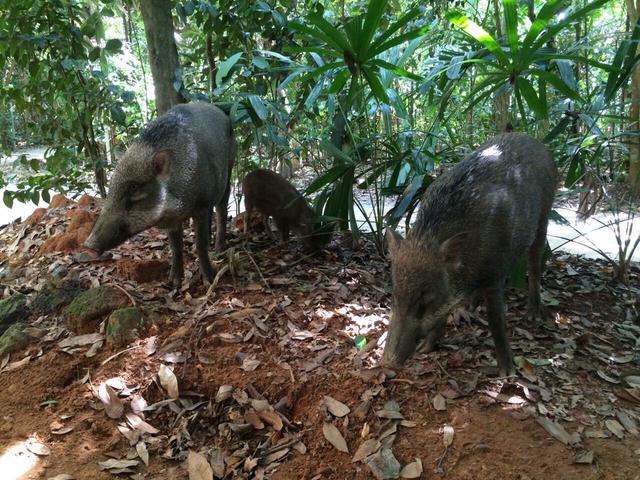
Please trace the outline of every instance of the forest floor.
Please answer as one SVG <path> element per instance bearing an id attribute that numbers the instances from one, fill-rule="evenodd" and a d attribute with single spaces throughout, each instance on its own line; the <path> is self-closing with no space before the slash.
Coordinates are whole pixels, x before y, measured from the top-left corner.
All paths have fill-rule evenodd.
<path id="1" fill-rule="evenodd" d="M 211 290 L 201 283 L 190 229 L 186 238 L 185 284 L 179 293 L 164 285 L 168 250 L 164 233 L 151 229 L 118 248 L 105 261 L 80 263 L 73 250 L 97 210 L 89 200 L 38 211 L 33 218 L 0 229 L 3 297 L 27 294 L 30 310 L 17 320 L 27 325 L 28 342 L 0 359 L 0 473 L 2 480 L 47 478 L 89 480 L 112 478 L 153 479 L 257 478 L 296 479 L 437 478 L 464 479 L 640 479 L 640 321 L 638 317 L 640 270 L 633 266 L 628 285 L 613 282 L 611 265 L 566 254 L 553 254 L 543 278 L 544 299 L 552 315 L 536 325 L 525 321 L 526 292 L 508 289 L 506 303 L 511 344 L 520 366 L 517 379 L 497 379 L 492 342 L 482 307 L 473 312 L 459 309 L 450 316 L 443 345 L 435 353 L 414 355 L 403 371 L 393 372 L 377 367 L 389 312 L 389 266 L 367 239 L 356 246 L 339 236 L 317 256 L 305 256 L 294 239 L 285 245 L 273 245 L 258 231 L 243 245 L 238 219 L 230 229 L 228 253 L 215 261 L 223 273 Z M 145 319 L 136 339 L 121 345 L 109 338 L 102 313 L 92 331 L 70 332 L 75 326 L 67 309 L 43 313 L 38 297 L 65 282 L 78 283 L 84 289 L 104 284 L 124 294 L 125 302 L 140 309 Z"/>

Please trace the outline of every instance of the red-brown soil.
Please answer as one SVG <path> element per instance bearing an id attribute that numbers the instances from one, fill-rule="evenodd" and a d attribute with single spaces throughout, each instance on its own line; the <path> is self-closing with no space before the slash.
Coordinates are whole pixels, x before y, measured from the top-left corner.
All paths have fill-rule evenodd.
<path id="1" fill-rule="evenodd" d="M 624 410 L 639 424 L 640 400 L 626 384 L 606 381 L 640 373 L 639 337 L 619 334 L 629 325 L 639 325 L 636 310 L 638 292 L 611 282 L 608 265 L 556 254 L 549 263 L 544 280 L 552 314 L 550 321 L 533 325 L 522 320 L 527 302 L 524 292 L 509 290 L 507 301 L 509 326 L 514 354 L 532 360 L 522 368 L 529 381 L 495 379 L 493 348 L 482 310 L 473 316 L 461 311 L 451 317 L 443 347 L 429 355 L 417 354 L 397 376 L 374 367 L 382 350 L 374 342 L 385 332 L 389 303 L 388 265 L 366 240 L 358 252 L 346 248 L 339 238 L 317 257 L 305 257 L 294 240 L 285 245 L 272 245 L 256 233 L 244 249 L 238 232 L 230 232 L 232 253 L 215 259 L 218 268 L 230 267 L 211 291 L 200 280 L 190 233 L 187 237 L 185 284 L 182 292 L 171 291 L 157 272 L 152 280 L 132 274 L 132 266 L 169 258 L 165 235 L 152 229 L 114 251 L 114 260 L 79 264 L 70 255 L 51 253 L 33 258 L 33 252 L 52 230 L 67 228 L 63 214 L 45 225 L 35 223 L 12 257 L 13 280 L 3 280 L 5 295 L 17 290 L 31 295 L 54 264 L 63 265 L 89 285 L 112 283 L 125 290 L 138 306 L 149 307 L 155 312 L 145 337 L 120 353 L 101 348 L 94 357 L 85 357 L 86 346 L 68 354 L 57 345 L 66 334 L 61 316 L 28 319 L 35 339 L 29 349 L 11 357 L 0 373 L 0 469 L 10 459 L 33 460 L 33 468 L 19 476 L 1 478 L 39 479 L 66 473 L 85 480 L 114 478 L 109 472 L 99 470 L 97 462 L 112 458 L 135 458 L 135 450 L 117 429 L 125 420 L 108 418 L 94 391 L 105 380 L 119 376 L 131 391 L 119 393 L 128 413 L 133 394 L 141 394 L 149 405 L 164 401 L 144 417 L 160 433 L 144 436 L 150 456 L 148 467 L 140 464 L 131 478 L 164 480 L 189 478 L 185 461 L 188 451 L 208 454 L 217 448 L 228 462 L 227 478 L 328 479 L 373 479 L 368 465 L 350 460 L 364 438 L 376 438 L 390 427 L 398 429 L 390 449 L 403 467 L 419 457 L 425 470 L 421 478 L 482 479 L 632 479 L 640 476 L 640 439 L 626 430 L 619 440 L 604 425 L 615 411 Z M 232 398 L 218 403 L 214 400 L 221 385 L 229 385 L 253 398 L 263 397 L 286 422 L 280 430 L 264 422 L 264 428 L 234 433 L 224 425 L 245 425 L 249 406 Z M 172 406 L 157 377 L 161 362 L 172 368 L 178 380 L 180 399 Z M 579 444 L 570 446 L 554 438 L 537 422 L 542 416 L 559 422 L 569 434 L 579 433 Z M 304 443 L 306 454 L 292 449 L 270 465 L 260 453 L 291 439 Z M 323 422 L 333 423 L 345 438 L 350 454 L 339 452 L 323 436 Z M 33 437 L 51 449 L 49 455 L 37 457 L 23 449 L 16 453 L 9 449 Z M 392 399 L 412 427 L 376 415 Z M 325 394 L 349 406 L 350 414 L 336 419 L 323 405 Z M 11 245 L 20 226 L 9 226 L 0 232 L 0 244 Z M 574 464 L 575 456 L 592 450 L 594 460 L 587 464 Z M 453 441 L 446 450 L 442 433 L 445 426 L 453 427 Z M 360 352 L 354 342 L 358 333 L 366 337 L 368 346 Z M 632 358 L 622 364 L 603 358 L 600 353 Z M 370 407 L 358 413 L 363 394 L 371 395 Z M 157 336 L 155 354 L 146 348 L 145 339 Z M 434 408 L 438 394 L 446 398 L 443 411 Z M 246 463 L 232 470 L 232 453 Z M 640 273 L 634 268 L 630 285 L 637 287 Z M 245 368 L 247 359 L 260 361 L 256 369 Z M 66 434 L 54 434 L 62 425 L 74 428 Z M 28 363 L 16 367 L 16 363 L 30 354 Z M 609 438 L 592 438 L 594 430 Z M 258 468 L 246 460 L 256 457 Z"/>

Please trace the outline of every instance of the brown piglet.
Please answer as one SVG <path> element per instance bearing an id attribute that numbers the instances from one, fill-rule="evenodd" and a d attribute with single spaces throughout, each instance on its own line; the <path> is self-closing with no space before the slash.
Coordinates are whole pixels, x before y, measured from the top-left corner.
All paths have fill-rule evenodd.
<path id="1" fill-rule="evenodd" d="M 315 249 L 313 237 L 314 212 L 304 198 L 293 185 L 280 175 L 269 170 L 263 169 L 257 169 L 246 175 L 242 183 L 245 200 L 244 232 L 247 233 L 251 213 L 256 210 L 261 214 L 268 234 L 273 238 L 273 234 L 268 224 L 268 216 L 273 217 L 283 242 L 288 241 L 290 230 L 293 230 L 307 249 Z"/>

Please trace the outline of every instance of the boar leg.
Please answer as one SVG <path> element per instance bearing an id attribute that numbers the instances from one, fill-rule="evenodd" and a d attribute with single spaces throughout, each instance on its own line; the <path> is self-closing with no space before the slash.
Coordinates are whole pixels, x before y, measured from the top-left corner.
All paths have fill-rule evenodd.
<path id="1" fill-rule="evenodd" d="M 249 225 L 251 218 L 253 207 L 251 204 L 247 203 L 245 198 L 245 205 L 246 209 L 244 215 L 244 226 L 243 231 L 245 236 L 247 236 L 248 232 Z"/>
<path id="2" fill-rule="evenodd" d="M 265 230 L 270 239 L 275 240 L 275 236 L 271 228 L 268 220 L 269 216 L 265 214 L 261 214 L 264 227 Z"/>
<path id="3" fill-rule="evenodd" d="M 225 249 L 226 231 L 226 225 L 228 209 L 228 203 L 230 192 L 230 185 L 228 182 L 222 200 L 215 206 L 216 220 L 216 229 L 215 250 L 219 253 Z"/>
<path id="4" fill-rule="evenodd" d="M 281 240 L 283 243 L 288 241 L 290 232 L 290 228 L 288 220 L 285 218 L 279 218 L 281 219 L 276 219 L 276 224 L 279 231 L 280 232 Z"/>
<path id="5" fill-rule="evenodd" d="M 488 321 L 493 338 L 496 352 L 496 357 L 500 376 L 508 376 L 516 374 L 513 364 L 513 356 L 508 342 L 505 319 L 504 293 L 501 281 L 499 286 L 489 288 L 485 290 L 485 300 L 487 309 Z"/>
<path id="6" fill-rule="evenodd" d="M 446 316 L 440 320 L 438 322 L 434 327 L 426 336 L 423 346 L 420 351 L 424 353 L 428 353 L 436 349 L 439 340 L 443 337 L 445 330 L 446 320 Z"/>
<path id="7" fill-rule="evenodd" d="M 194 216 L 196 231 L 196 247 L 201 271 L 205 282 L 211 283 L 214 279 L 215 273 L 210 261 L 208 254 L 210 223 L 210 217 L 208 211 L 200 211 Z"/>
<path id="8" fill-rule="evenodd" d="M 528 301 L 527 316 L 530 321 L 542 320 L 544 313 L 540 296 L 540 286 L 541 278 L 542 258 L 546 242 L 546 235 L 548 219 L 547 210 L 542 210 L 545 212 L 540 220 L 534 241 L 530 247 L 528 253 Z"/>
<path id="9" fill-rule="evenodd" d="M 181 224 L 179 227 L 168 232 L 170 247 L 172 254 L 172 259 L 170 277 L 171 282 L 174 287 L 178 289 L 181 285 L 183 276 L 183 228 Z"/>

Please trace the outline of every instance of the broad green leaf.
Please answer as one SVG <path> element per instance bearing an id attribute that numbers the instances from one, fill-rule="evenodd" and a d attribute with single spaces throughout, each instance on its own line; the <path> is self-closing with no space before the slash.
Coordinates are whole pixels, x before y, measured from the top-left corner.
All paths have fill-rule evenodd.
<path id="1" fill-rule="evenodd" d="M 572 54 L 563 54 L 559 53 L 547 54 L 540 54 L 536 53 L 533 57 L 533 61 L 538 62 L 542 62 L 552 60 L 556 60 L 563 59 L 570 60 L 577 63 L 582 63 L 590 65 L 594 67 L 608 72 L 613 71 L 613 69 L 610 64 L 603 63 L 588 57 Z"/>
<path id="2" fill-rule="evenodd" d="M 6 206 L 11 209 L 13 205 L 13 199 L 12 192 L 5 190 L 3 194 L 3 201 Z"/>
<path id="3" fill-rule="evenodd" d="M 263 57 L 255 56 L 252 59 L 252 64 L 256 67 L 262 70 L 266 70 L 269 68 L 269 64 Z"/>
<path id="4" fill-rule="evenodd" d="M 554 62 L 557 67 L 561 78 L 566 85 L 573 90 L 577 89 L 575 74 L 573 67 L 573 62 L 566 60 L 562 59 L 558 59 Z"/>
<path id="5" fill-rule="evenodd" d="M 582 100 L 578 93 L 573 90 L 559 77 L 555 73 L 551 72 L 547 72 L 540 70 L 531 70 L 530 73 L 541 78 L 552 85 L 552 86 L 572 100 L 578 101 Z"/>
<path id="6" fill-rule="evenodd" d="M 305 73 L 305 70 L 301 69 L 300 69 L 293 72 L 286 77 L 283 81 L 278 84 L 278 89 L 282 89 L 286 88 L 289 83 L 299 76 Z"/>
<path id="7" fill-rule="evenodd" d="M 316 101 L 320 94 L 322 88 L 324 84 L 324 79 L 320 79 L 316 84 L 305 101 L 305 106 L 307 110 L 312 110 L 315 105 Z"/>
<path id="8" fill-rule="evenodd" d="M 330 64 L 326 64 L 322 66 L 305 73 L 301 80 L 303 82 L 311 78 L 315 78 L 331 70 L 339 68 L 344 66 L 344 61 L 337 61 L 339 62 L 334 62 Z"/>
<path id="9" fill-rule="evenodd" d="M 360 59 L 359 52 L 364 41 L 362 30 L 362 17 L 360 16 L 350 18 L 344 25 L 345 34 L 350 48 L 348 50 L 352 53 L 355 58 Z"/>
<path id="10" fill-rule="evenodd" d="M 118 105 L 112 105 L 110 108 L 110 113 L 113 120 L 117 124 L 121 126 L 126 127 L 126 116 L 122 108 Z"/>
<path id="11" fill-rule="evenodd" d="M 215 81 L 218 86 L 222 85 L 224 79 L 230 71 L 242 57 L 242 52 L 237 52 L 220 64 L 220 65 L 216 74 Z"/>
<path id="12" fill-rule="evenodd" d="M 454 10 L 447 13 L 447 17 L 451 22 L 480 43 L 490 51 L 498 60 L 500 62 L 506 65 L 510 63 L 501 47 L 491 35 L 479 25 L 468 18 L 458 11 Z"/>
<path id="13" fill-rule="evenodd" d="M 518 49 L 518 25 L 517 4 L 516 0 L 502 0 L 503 7 L 504 9 L 505 25 L 506 34 L 510 49 L 511 57 L 515 59 Z"/>
<path id="14" fill-rule="evenodd" d="M 344 86 L 347 81 L 350 77 L 350 73 L 347 69 L 343 69 L 334 75 L 333 80 L 328 90 L 328 94 L 335 94 L 339 92 Z"/>
<path id="15" fill-rule="evenodd" d="M 248 96 L 249 101 L 254 111 L 260 119 L 260 120 L 265 121 L 268 117 L 268 113 L 265 107 L 262 99 L 257 95 L 252 95 Z"/>
<path id="16" fill-rule="evenodd" d="M 266 56 L 271 56 L 280 60 L 287 63 L 292 63 L 292 60 L 288 57 L 280 53 L 268 50 L 260 49 L 256 49 L 255 51 L 260 53 Z"/>
<path id="17" fill-rule="evenodd" d="M 516 81 L 516 85 L 519 90 L 527 103 L 537 116 L 541 118 L 546 118 L 547 114 L 547 107 L 539 98 L 531 84 L 527 79 L 522 77 L 518 77 Z"/>
<path id="18" fill-rule="evenodd" d="M 118 39 L 110 39 L 106 42 L 105 49 L 106 50 L 110 52 L 113 53 L 120 51 L 122 46 L 122 42 Z"/>

